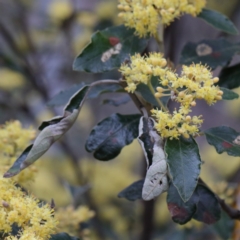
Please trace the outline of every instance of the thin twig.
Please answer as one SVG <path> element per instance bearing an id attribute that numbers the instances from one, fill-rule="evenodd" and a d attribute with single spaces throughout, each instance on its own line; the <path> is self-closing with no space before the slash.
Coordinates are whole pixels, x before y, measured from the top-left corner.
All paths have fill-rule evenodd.
<path id="1" fill-rule="evenodd" d="M 240 210 L 230 207 L 228 204 L 226 204 L 225 200 L 224 200 L 220 198 L 216 195 L 217 198 L 219 203 L 224 211 L 228 214 L 228 216 L 232 219 L 240 220 Z"/>
<path id="2" fill-rule="evenodd" d="M 231 219 L 235 219 L 240 220 L 240 211 L 237 209 L 233 208 L 227 204 L 226 204 L 225 200 L 221 199 L 218 195 L 214 193 L 221 207 L 228 215 Z M 203 181 L 200 177 L 198 181 L 212 192 L 213 192 L 204 181 Z"/>

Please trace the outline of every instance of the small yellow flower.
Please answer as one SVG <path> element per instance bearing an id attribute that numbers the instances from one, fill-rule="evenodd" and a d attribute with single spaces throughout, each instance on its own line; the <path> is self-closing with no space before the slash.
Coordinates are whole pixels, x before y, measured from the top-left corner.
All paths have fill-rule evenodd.
<path id="1" fill-rule="evenodd" d="M 199 131 L 199 129 L 203 121 L 201 116 L 190 116 L 191 108 L 197 105 L 196 99 L 204 99 L 210 106 L 222 98 L 223 93 L 215 84 L 218 80 L 218 78 L 213 78 L 212 74 L 209 68 L 200 64 L 193 64 L 189 66 L 183 66 L 181 74 L 178 74 L 166 65 L 167 60 L 163 58 L 163 54 L 159 53 L 150 53 L 149 56 L 141 56 L 137 54 L 131 57 L 131 65 L 121 65 L 120 72 L 122 73 L 127 84 L 126 90 L 133 93 L 136 89 L 139 83 L 149 84 L 152 77 L 158 77 L 159 81 L 159 85 L 164 86 L 162 87 L 158 86 L 154 94 L 155 98 L 160 98 L 169 94 L 164 94 L 165 90 L 171 92 L 171 98 L 180 104 L 180 108 L 172 113 L 161 110 L 152 110 L 153 115 L 157 121 L 156 128 L 162 137 L 179 138 L 181 135 L 188 138 L 192 135 L 196 135 Z"/>
<path id="2" fill-rule="evenodd" d="M 201 116 L 194 116 L 192 119 L 189 115 L 185 116 L 190 112 L 185 110 L 183 112 L 181 108 L 179 111 L 174 110 L 172 114 L 168 112 L 164 112 L 161 110 L 158 110 L 154 109 L 151 111 L 156 120 L 155 129 L 160 133 L 162 137 L 167 138 L 173 139 L 174 138 L 178 139 L 181 135 L 189 139 L 189 135 L 195 135 L 199 132 L 199 128 L 202 122 Z"/>
<path id="3" fill-rule="evenodd" d="M 135 28 L 137 34 L 141 37 L 143 37 L 150 33 L 151 35 L 155 36 L 157 33 L 157 26 L 160 24 L 169 25 L 176 18 L 180 17 L 182 14 L 187 13 L 195 16 L 200 13 L 206 2 L 205 0 L 177 0 L 179 1 L 173 0 L 138 0 L 119 0 L 118 10 L 122 11 L 118 14 L 123 20 L 125 25 L 131 28 Z"/>
<path id="4" fill-rule="evenodd" d="M 14 223 L 21 228 L 21 232 L 19 232 L 20 239 L 37 239 L 41 240 L 45 239 L 49 239 L 50 235 L 54 233 L 56 229 L 57 222 L 53 216 L 53 211 L 48 204 L 39 206 L 39 201 L 32 196 L 25 193 L 19 188 L 15 185 L 13 179 L 5 179 L 1 177 L 0 180 L 0 198 L 2 201 L 2 208 L 0 205 L 0 231 L 6 233 L 11 232 L 11 225 Z M 11 240 L 16 239 L 10 235 L 7 239 Z"/>
<path id="5" fill-rule="evenodd" d="M 75 210 L 73 206 L 69 206 L 66 208 L 60 208 L 56 211 L 55 216 L 55 217 L 59 222 L 58 228 L 60 232 L 64 232 L 63 231 L 70 233 L 68 234 L 77 235 L 78 235 L 79 228 L 79 224 L 87 221 L 93 217 L 94 217 L 95 213 L 95 212 L 91 210 L 86 206 L 80 206 L 76 209 Z"/>

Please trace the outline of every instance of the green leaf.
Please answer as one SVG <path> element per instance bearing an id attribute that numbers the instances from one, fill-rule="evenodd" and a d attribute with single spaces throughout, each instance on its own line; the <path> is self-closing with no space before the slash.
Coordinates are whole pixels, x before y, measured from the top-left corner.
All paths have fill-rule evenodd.
<path id="1" fill-rule="evenodd" d="M 197 17 L 201 18 L 214 27 L 224 32 L 235 35 L 239 34 L 238 30 L 237 29 L 231 20 L 226 16 L 216 11 L 215 11 L 208 9 L 203 9 L 199 15 Z"/>
<path id="2" fill-rule="evenodd" d="M 129 95 L 128 94 L 124 94 L 126 95 L 116 98 L 116 97 L 112 99 L 104 99 L 102 103 L 105 104 L 109 104 L 114 106 L 117 107 L 124 104 L 129 103 L 127 102 L 131 101 L 131 99 Z"/>
<path id="3" fill-rule="evenodd" d="M 236 93 L 226 88 L 220 87 L 220 88 L 223 92 L 222 99 L 225 100 L 231 100 L 239 98 L 239 95 Z"/>
<path id="4" fill-rule="evenodd" d="M 171 215 L 173 221 L 180 224 L 184 224 L 188 222 L 196 211 L 196 204 L 198 196 L 195 194 L 192 195 L 190 199 L 186 202 L 184 202 L 180 196 L 176 187 L 175 187 L 171 182 L 168 190 L 167 201 L 168 209 Z"/>
<path id="5" fill-rule="evenodd" d="M 66 90 L 64 90 L 54 96 L 48 103 L 49 106 L 59 106 L 67 104 L 68 101 L 71 96 L 81 89 L 84 85 L 85 87 L 85 83 L 79 83 L 81 84 L 74 85 L 68 89 Z M 104 93 L 115 92 L 124 92 L 124 89 L 116 82 L 116 84 L 111 83 L 107 83 L 96 85 L 91 87 L 87 96 L 88 99 L 96 98 L 100 95 Z"/>
<path id="6" fill-rule="evenodd" d="M 226 151 L 228 155 L 238 157 L 236 156 L 240 156 L 240 133 L 229 127 L 225 126 L 221 126 L 219 127 L 211 128 L 205 131 L 206 138 L 209 144 L 215 147 L 216 151 L 220 154 Z"/>
<path id="7" fill-rule="evenodd" d="M 47 104 L 49 106 L 59 106 L 66 105 L 70 98 L 80 89 L 87 84 L 83 83 L 77 84 L 76 84 L 65 90 L 60 91 L 60 92 L 53 97 Z"/>
<path id="8" fill-rule="evenodd" d="M 117 92 L 125 92 L 125 91 L 118 83 L 118 81 L 115 82 L 117 83 L 106 83 L 93 86 L 90 91 L 88 95 L 88 98 L 92 98 L 90 99 L 96 98 L 100 95 L 104 93 Z"/>
<path id="9" fill-rule="evenodd" d="M 74 237 L 71 236 L 66 233 L 57 233 L 59 234 L 54 234 L 50 236 L 52 237 L 48 240 L 81 240 L 80 238 Z"/>
<path id="10" fill-rule="evenodd" d="M 199 42 L 195 43 L 187 43 L 184 47 L 181 53 L 180 63 L 182 64 L 189 65 L 193 63 L 199 63 L 206 64 L 213 69 L 214 69 L 219 66 L 225 66 L 232 59 L 233 55 L 240 51 L 240 45 L 238 42 L 237 44 L 233 44 L 221 38 L 222 39 L 212 40 L 203 40 Z"/>
<path id="11" fill-rule="evenodd" d="M 125 198 L 130 201 L 134 201 L 140 199 L 142 199 L 142 190 L 144 182 L 144 180 L 140 180 L 138 181 L 137 181 L 133 183 L 129 186 L 120 192 L 118 195 L 119 198 Z"/>
<path id="12" fill-rule="evenodd" d="M 223 240 L 228 239 L 230 239 L 233 232 L 234 226 L 234 220 L 229 217 L 225 211 L 221 211 L 221 216 L 220 220 L 213 224 L 212 226 L 213 228 Z"/>
<path id="13" fill-rule="evenodd" d="M 39 128 L 41 131 L 35 140 L 33 144 L 27 147 L 20 156 L 14 163 L 10 169 L 4 174 L 4 177 L 11 177 L 17 174 L 24 169 L 35 162 L 38 159 L 50 148 L 52 144 L 56 141 L 69 130 L 74 123 L 78 116 L 82 105 L 85 99 L 89 86 L 84 86 L 71 98 L 65 108 L 62 116 L 60 117 L 58 116 L 48 121 L 44 121 Z"/>
<path id="14" fill-rule="evenodd" d="M 123 25 L 119 26 L 111 27 L 101 31 L 94 33 L 92 37 L 91 42 L 80 54 L 75 60 L 73 64 L 73 69 L 77 71 L 83 71 L 95 73 L 103 72 L 112 70 L 112 69 L 120 67 L 121 63 L 130 59 L 130 56 L 136 53 L 141 53 L 146 47 L 149 39 L 138 38 L 134 33 L 135 30 L 127 28 Z"/>
<path id="15" fill-rule="evenodd" d="M 230 89 L 236 88 L 240 86 L 240 64 L 235 65 L 230 67 L 223 68 L 221 72 L 220 73 L 219 78 L 219 82 L 217 84 L 222 87 L 224 87 Z"/>
<path id="16" fill-rule="evenodd" d="M 120 152 L 122 148 L 126 145 L 130 144 L 138 135 L 138 128 L 140 116 L 139 114 L 129 115 L 114 114 L 109 117 L 103 120 L 96 125 L 91 132 L 88 138 L 85 146 L 87 151 L 94 152 L 94 158 L 105 161 L 115 158 Z"/>
<path id="17" fill-rule="evenodd" d="M 200 175 L 201 160 L 199 152 L 198 146 L 194 139 L 190 138 L 188 139 L 180 138 L 179 140 L 173 139 L 174 140 L 167 139 L 165 150 L 167 154 L 167 161 L 169 168 L 169 172 L 172 178 L 173 183 L 177 189 L 180 195 L 184 202 L 188 201 L 195 189 L 198 181 L 199 173 Z"/>
<path id="18" fill-rule="evenodd" d="M 193 218 L 199 221 L 203 222 L 207 224 L 212 224 L 216 222 L 220 219 L 221 215 L 221 208 L 219 204 L 218 199 L 214 196 L 216 195 L 209 190 L 209 189 L 204 186 L 200 184 L 198 184 L 198 185 L 195 192 L 198 196 L 197 209 L 194 215 L 193 214 Z"/>
<path id="19" fill-rule="evenodd" d="M 141 83 L 137 85 L 136 91 L 141 94 L 145 101 L 149 103 L 155 107 L 159 107 L 159 105 L 154 96 L 147 85 L 143 83 Z M 159 85 L 160 86 L 162 87 L 159 82 L 159 78 L 154 76 L 151 79 L 151 83 L 154 90 L 156 91 L 156 89 Z M 168 101 L 170 97 L 169 96 L 165 96 L 160 99 L 166 107 Z M 170 92 L 166 92 L 164 93 L 168 93 Z"/>
<path id="20" fill-rule="evenodd" d="M 190 199 L 186 202 L 183 201 L 180 196 L 178 191 L 172 183 L 170 185 L 168 192 L 167 200 L 168 208 L 172 217 L 173 221 L 180 224 L 184 224 L 192 218 L 207 224 L 212 224 L 219 220 L 221 216 L 221 209 L 217 199 L 213 193 L 209 189 L 202 185 L 198 184 L 195 190 Z"/>

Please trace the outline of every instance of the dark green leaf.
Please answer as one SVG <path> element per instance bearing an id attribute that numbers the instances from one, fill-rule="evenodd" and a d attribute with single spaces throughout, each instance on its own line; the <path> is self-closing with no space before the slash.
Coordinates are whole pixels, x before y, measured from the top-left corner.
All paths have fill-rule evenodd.
<path id="1" fill-rule="evenodd" d="M 179 140 L 173 139 L 174 140 L 167 139 L 165 150 L 167 154 L 167 161 L 169 168 L 169 172 L 172 178 L 173 183 L 177 189 L 180 195 L 184 202 L 188 201 L 195 189 L 198 181 L 199 173 L 200 175 L 201 160 L 199 152 L 198 146 L 194 139 L 189 138 L 189 139 L 180 138 Z"/>
<path id="2" fill-rule="evenodd" d="M 217 84 L 222 87 L 224 87 L 230 89 L 236 88 L 240 86 L 240 64 L 236 64 L 238 65 L 230 66 L 232 67 L 223 68 L 220 74 L 219 79 L 220 79 L 218 83 Z"/>
<path id="3" fill-rule="evenodd" d="M 66 233 L 57 233 L 59 234 L 54 234 L 50 236 L 52 237 L 48 240 L 81 240 L 80 238 L 74 237 L 71 236 Z"/>
<path id="4" fill-rule="evenodd" d="M 199 15 L 198 16 L 198 17 L 203 19 L 204 20 L 209 24 L 218 29 L 224 32 L 235 35 L 239 34 L 238 30 L 237 29 L 230 19 L 226 16 L 216 11 L 215 11 L 208 9 L 203 9 Z"/>
<path id="5" fill-rule="evenodd" d="M 209 144 L 214 146 L 216 150 L 219 154 L 226 152 L 231 156 L 240 156 L 240 134 L 233 129 L 229 127 L 224 126 L 220 126 L 220 127 L 211 128 L 205 131 L 205 133 L 207 140 Z"/>
<path id="6" fill-rule="evenodd" d="M 65 108 L 65 111 L 71 112 L 72 114 L 73 110 L 77 109 L 82 105 L 83 101 L 86 97 L 86 94 L 89 88 L 89 86 L 83 86 L 76 94 L 72 96 L 69 102 Z"/>
<path id="7" fill-rule="evenodd" d="M 142 83 L 141 83 L 137 85 L 137 87 L 136 91 L 141 94 L 145 101 L 149 103 L 155 107 L 159 107 L 159 105 L 154 96 L 147 85 Z M 158 86 L 161 86 L 159 82 L 159 78 L 154 76 L 151 79 L 151 83 L 155 91 Z M 168 101 L 170 97 L 165 96 L 160 99 L 166 107 Z"/>
<path id="8" fill-rule="evenodd" d="M 46 127 L 52 125 L 54 125 L 60 122 L 64 117 L 60 116 L 58 117 L 57 117 L 47 121 L 43 121 L 41 125 L 39 126 L 38 130 L 40 131 L 44 129 Z"/>
<path id="9" fill-rule="evenodd" d="M 126 145 L 130 144 L 138 135 L 138 128 L 140 116 L 139 114 L 129 115 L 114 114 L 109 117 L 103 120 L 96 125 L 91 132 L 88 138 L 85 146 L 87 151 L 94 152 L 94 157 L 97 159 L 106 161 L 115 158 L 120 152 L 122 148 Z"/>
<path id="10" fill-rule="evenodd" d="M 64 110 L 65 111 L 73 112 L 74 109 L 78 109 L 83 103 L 87 96 L 86 95 L 89 89 L 89 86 L 84 84 L 83 84 L 80 89 L 79 89 L 71 95 L 68 99 L 68 103 Z M 43 121 L 41 125 L 40 125 L 38 129 L 41 131 L 48 126 L 57 124 L 66 117 L 64 116 L 57 116 L 47 121 Z M 66 98 L 72 90 L 66 93 L 66 95 L 62 94 L 59 95 L 65 95 L 62 97 Z"/>
<path id="11" fill-rule="evenodd" d="M 175 186 L 171 183 L 170 183 L 168 191 L 167 199 L 167 203 L 169 211 L 171 215 L 173 221 L 180 224 L 184 224 L 188 222 L 196 211 L 196 203 L 198 200 L 198 196 L 195 194 L 192 195 L 190 199 L 186 202 L 183 201 L 178 192 Z"/>
<path id="12" fill-rule="evenodd" d="M 235 54 L 240 51 L 240 44 L 233 44 L 229 42 L 224 39 L 218 39 L 216 40 L 203 40 L 199 42 L 195 43 L 187 43 L 184 47 L 181 54 L 180 63 L 182 64 L 189 65 L 193 63 L 199 63 L 206 64 L 213 69 L 214 69 L 219 66 L 224 66 L 230 61 L 234 54 Z"/>
<path id="13" fill-rule="evenodd" d="M 138 199 L 142 199 L 142 190 L 144 182 L 144 180 L 140 180 L 138 181 L 137 181 L 133 183 L 129 186 L 120 192 L 118 195 L 119 198 L 125 198 L 130 201 L 134 201 Z"/>
<path id="14" fill-rule="evenodd" d="M 84 83 L 82 83 L 74 85 L 69 88 L 65 90 L 60 91 L 60 92 L 53 97 L 47 104 L 47 105 L 52 106 L 59 106 L 66 105 L 71 97 L 80 89 L 87 84 Z"/>
<path id="15" fill-rule="evenodd" d="M 120 66 L 122 62 L 129 60 L 130 56 L 136 53 L 140 53 L 147 47 L 148 39 L 141 39 L 134 35 L 134 29 L 127 28 L 123 25 L 120 26 L 108 28 L 102 31 L 98 31 L 94 33 L 92 37 L 91 42 L 81 53 L 75 60 L 73 64 L 73 69 L 77 71 L 83 71 L 95 73 L 109 71 Z"/>
<path id="16" fill-rule="evenodd" d="M 100 95 L 104 93 L 117 92 L 125 92 L 125 91 L 117 82 L 116 80 L 116 84 L 112 83 L 109 83 L 96 85 L 92 87 L 88 96 L 88 98 L 96 98 Z"/>
<path id="17" fill-rule="evenodd" d="M 226 88 L 220 87 L 220 88 L 223 92 L 222 99 L 225 100 L 231 100 L 239 98 L 239 95 L 236 93 Z"/>
<path id="18" fill-rule="evenodd" d="M 220 219 L 221 213 L 221 209 L 217 199 L 213 193 L 209 189 L 199 183 L 195 189 L 195 190 L 190 199 L 186 202 L 182 201 L 178 191 L 171 182 L 168 192 L 167 200 L 168 208 L 172 217 L 173 221 L 180 224 L 184 224 L 192 218 L 205 223 L 210 224 L 214 223 Z"/>
<path id="19" fill-rule="evenodd" d="M 199 221 L 203 222 L 207 224 L 212 224 L 219 220 L 221 216 L 221 208 L 219 204 L 218 200 L 215 196 L 209 189 L 204 186 L 200 184 L 198 184 L 198 185 L 195 192 L 198 196 L 197 209 L 194 215 L 193 214 L 193 218 Z"/>
<path id="20" fill-rule="evenodd" d="M 228 239 L 230 239 L 233 232 L 234 226 L 234 220 L 233 220 L 229 217 L 225 211 L 221 211 L 221 217 L 219 221 L 218 221 L 212 225 L 213 228 L 219 235 L 223 240 Z"/>
<path id="21" fill-rule="evenodd" d="M 129 96 L 130 95 L 124 94 L 126 95 L 116 98 L 116 97 L 112 99 L 105 99 L 103 100 L 103 104 L 109 104 L 114 106 L 117 107 L 124 104 L 128 103 L 131 99 Z"/>
<path id="22" fill-rule="evenodd" d="M 71 97 L 73 95 L 86 84 L 82 83 L 80 84 L 74 85 L 68 89 L 62 91 L 53 97 L 48 103 L 49 106 L 57 106 L 66 105 L 69 100 Z M 96 85 L 92 87 L 91 88 L 88 93 L 87 97 L 88 99 L 97 98 L 100 94 L 112 92 L 124 92 L 124 90 L 116 81 L 116 84 L 111 83 L 103 84 Z"/>

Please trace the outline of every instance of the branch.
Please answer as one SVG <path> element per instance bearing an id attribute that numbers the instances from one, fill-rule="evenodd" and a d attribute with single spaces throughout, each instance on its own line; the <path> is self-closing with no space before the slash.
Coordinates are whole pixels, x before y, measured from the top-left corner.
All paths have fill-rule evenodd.
<path id="1" fill-rule="evenodd" d="M 221 199 L 218 195 L 214 193 L 222 209 L 223 210 L 224 210 L 231 219 L 235 219 L 240 220 L 240 210 L 233 208 L 227 204 L 226 204 L 225 200 Z M 213 192 L 204 181 L 200 178 L 199 179 L 199 183 L 203 184 L 203 185 L 211 191 Z"/>
<path id="2" fill-rule="evenodd" d="M 218 199 L 219 203 L 224 211 L 228 214 L 228 216 L 232 219 L 240 220 L 240 211 L 237 209 L 235 209 L 231 207 L 227 204 L 226 204 L 225 200 L 224 200 L 220 198 L 216 195 L 217 199 Z"/>

